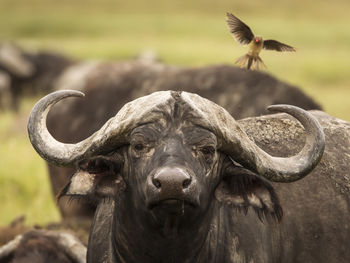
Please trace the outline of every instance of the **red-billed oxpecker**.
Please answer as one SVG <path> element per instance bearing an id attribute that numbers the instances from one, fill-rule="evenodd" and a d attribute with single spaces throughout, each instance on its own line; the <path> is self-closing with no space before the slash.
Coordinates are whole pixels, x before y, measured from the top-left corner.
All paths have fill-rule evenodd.
<path id="1" fill-rule="evenodd" d="M 295 51 L 297 50 L 293 47 L 285 44 L 275 40 L 265 40 L 260 36 L 255 36 L 250 28 L 243 22 L 231 13 L 227 13 L 227 23 L 230 31 L 233 36 L 240 44 L 244 45 L 248 45 L 248 53 L 243 56 L 238 58 L 235 63 L 239 66 L 243 68 L 252 69 L 260 69 L 265 66 L 262 60 L 259 56 L 260 51 L 263 49 L 279 51 Z"/>

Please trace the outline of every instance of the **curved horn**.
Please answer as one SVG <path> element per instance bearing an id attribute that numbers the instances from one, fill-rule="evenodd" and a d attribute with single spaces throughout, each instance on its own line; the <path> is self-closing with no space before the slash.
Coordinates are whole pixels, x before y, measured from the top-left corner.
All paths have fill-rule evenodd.
<path id="1" fill-rule="evenodd" d="M 75 162 L 99 153 L 107 152 L 127 143 L 127 139 L 129 132 L 140 123 L 145 123 L 161 119 L 160 113 L 167 109 L 171 109 L 171 103 L 168 102 L 171 97 L 170 92 L 163 91 L 154 93 L 150 95 L 140 98 L 128 103 L 120 110 L 116 116 L 110 119 L 97 131 L 89 137 L 79 143 L 71 144 L 61 143 L 54 139 L 47 129 L 46 124 L 46 118 L 49 111 L 54 104 L 63 99 L 69 97 L 82 97 L 85 95 L 79 91 L 69 90 L 60 90 L 52 93 L 39 100 L 32 110 L 28 122 L 28 132 L 31 143 L 40 156 L 47 161 L 56 165 L 69 165 Z M 158 109 L 157 113 L 149 114 L 154 109 Z"/>
<path id="2" fill-rule="evenodd" d="M 49 94 L 38 101 L 31 111 L 27 127 L 29 138 L 33 146 L 42 158 L 51 163 L 62 166 L 69 165 L 77 161 L 90 156 L 94 153 L 103 150 L 105 141 L 110 137 L 105 135 L 111 134 L 111 130 L 117 130 L 113 135 L 117 137 L 119 135 L 118 122 L 113 123 L 113 118 L 106 122 L 105 125 L 89 137 L 79 143 L 73 144 L 62 143 L 53 138 L 47 129 L 46 122 L 47 115 L 53 105 L 64 98 L 71 97 L 82 97 L 86 96 L 82 92 L 73 90 L 61 90 Z M 123 139 L 119 139 L 119 143 L 123 143 Z"/>
<path id="3" fill-rule="evenodd" d="M 54 139 L 47 129 L 46 124 L 46 118 L 49 111 L 54 104 L 63 99 L 69 97 L 83 97 L 85 96 L 82 92 L 70 90 L 64 90 L 60 91 L 57 91 L 46 96 L 38 101 L 33 108 L 30 114 L 28 125 L 28 132 L 29 138 L 32 144 L 35 149 L 43 159 L 47 160 L 57 165 L 66 165 L 71 163 L 73 158 L 75 161 L 80 155 L 76 148 L 82 148 L 80 143 L 79 147 L 75 144 L 69 144 L 61 143 Z"/>
<path id="4" fill-rule="evenodd" d="M 274 157 L 268 154 L 247 138 L 240 138 L 241 140 L 245 140 L 246 147 L 242 148 L 240 154 L 240 162 L 255 171 L 269 180 L 275 182 L 292 182 L 300 179 L 307 175 L 319 162 L 323 154 L 325 146 L 325 138 L 323 129 L 315 117 L 306 111 L 298 107 L 289 105 L 273 105 L 268 107 L 268 110 L 288 113 L 297 119 L 305 128 L 306 138 L 305 144 L 301 151 L 295 156 L 285 158 L 279 157 Z M 237 152 L 235 152 L 235 157 L 237 156 Z"/>
<path id="5" fill-rule="evenodd" d="M 271 181 L 278 182 L 290 182 L 298 180 L 307 175 L 319 162 L 323 154 L 325 146 L 325 137 L 321 126 L 315 117 L 308 112 L 295 106 L 287 105 L 278 105 L 270 106 L 268 109 L 272 111 L 279 111 L 287 113 L 295 117 L 304 126 L 306 134 L 306 141 L 302 150 L 295 156 L 284 158 L 271 156 L 256 145 L 246 134 L 235 119 L 223 108 L 212 102 L 202 98 L 197 95 L 183 92 L 182 97 L 192 106 L 192 110 L 203 117 L 195 120 L 197 124 L 210 130 L 217 136 L 219 150 L 225 153 L 245 167 L 257 173 Z"/>

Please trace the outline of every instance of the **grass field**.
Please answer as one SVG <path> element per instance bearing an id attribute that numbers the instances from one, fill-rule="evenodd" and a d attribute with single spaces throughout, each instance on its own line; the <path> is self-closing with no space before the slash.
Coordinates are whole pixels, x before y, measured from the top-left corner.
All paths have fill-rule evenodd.
<path id="1" fill-rule="evenodd" d="M 233 1 L 185 0 L 169 1 L 151 0 L 147 1 L 79 0 L 0 0 L 0 39 L 13 41 L 28 49 L 52 49 L 79 59 L 96 59 L 115 60 L 126 59 L 145 50 L 154 50 L 166 63 L 190 66 L 199 66 L 211 64 L 232 64 L 235 58 L 243 54 L 247 50 L 235 42 L 228 32 L 225 21 L 225 12 L 229 11 L 234 13 L 249 25 L 255 33 L 282 41 L 298 48 L 296 53 L 263 52 L 261 55 L 268 67 L 267 71 L 278 78 L 299 86 L 323 105 L 328 113 L 350 121 L 350 22 L 348 15 L 350 4 L 349 0 L 322 1 L 310 0 L 278 1 Z M 19 115 L 9 113 L 0 113 L 0 196 L 2 203 L 0 210 L 0 225 L 6 224 L 13 218 L 23 213 L 27 215 L 28 223 L 42 223 L 60 219 L 51 197 L 45 166 L 29 144 L 26 134 L 26 119 L 34 100 L 28 99 L 22 103 Z"/>

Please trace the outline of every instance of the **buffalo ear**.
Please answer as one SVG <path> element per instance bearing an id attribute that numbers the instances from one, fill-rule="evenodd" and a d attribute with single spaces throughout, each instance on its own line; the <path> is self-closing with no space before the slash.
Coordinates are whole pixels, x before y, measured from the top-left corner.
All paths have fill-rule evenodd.
<path id="1" fill-rule="evenodd" d="M 120 155 L 116 155 L 112 156 L 98 156 L 79 162 L 77 170 L 71 177 L 70 181 L 60 192 L 57 197 L 59 200 L 62 196 L 83 197 L 95 199 L 110 197 L 114 197 L 121 193 L 125 188 L 125 183 L 120 174 L 120 170 L 123 162 Z"/>
<path id="2" fill-rule="evenodd" d="M 216 189 L 215 194 L 216 199 L 223 204 L 232 206 L 246 213 L 250 207 L 253 208 L 261 221 L 267 217 L 271 217 L 279 222 L 282 218 L 283 213 L 278 197 L 270 183 L 265 179 L 262 178 L 258 175 L 242 167 L 231 165 L 225 169 L 224 177 Z"/>

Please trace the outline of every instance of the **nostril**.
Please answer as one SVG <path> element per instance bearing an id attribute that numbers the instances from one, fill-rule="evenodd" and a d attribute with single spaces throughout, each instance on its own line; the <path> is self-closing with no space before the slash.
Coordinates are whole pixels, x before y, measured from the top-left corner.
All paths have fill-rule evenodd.
<path id="1" fill-rule="evenodd" d="M 152 182 L 153 184 L 156 188 L 160 188 L 161 186 L 161 184 L 159 180 L 154 178 L 152 178 Z"/>
<path id="2" fill-rule="evenodd" d="M 184 180 L 182 185 L 184 189 L 188 187 L 190 185 L 191 181 L 191 179 L 188 179 Z"/>

